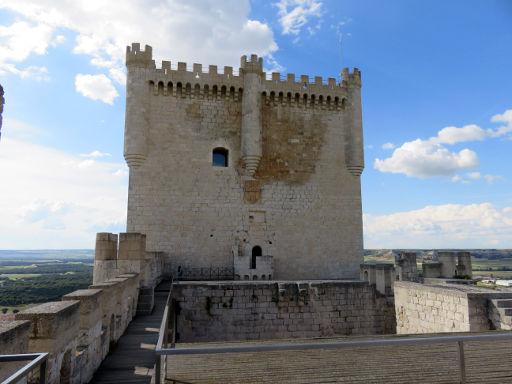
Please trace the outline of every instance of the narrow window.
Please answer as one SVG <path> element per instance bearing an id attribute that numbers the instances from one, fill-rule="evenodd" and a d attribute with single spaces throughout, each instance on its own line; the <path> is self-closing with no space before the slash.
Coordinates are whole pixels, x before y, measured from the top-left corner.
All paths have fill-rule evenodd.
<path id="1" fill-rule="evenodd" d="M 228 150 L 224 148 L 215 148 L 212 153 L 212 164 L 213 166 L 224 167 L 228 167 Z"/>
<path id="2" fill-rule="evenodd" d="M 252 249 L 251 268 L 252 269 L 256 269 L 256 257 L 261 256 L 262 256 L 262 250 L 260 246 L 254 246 Z"/>

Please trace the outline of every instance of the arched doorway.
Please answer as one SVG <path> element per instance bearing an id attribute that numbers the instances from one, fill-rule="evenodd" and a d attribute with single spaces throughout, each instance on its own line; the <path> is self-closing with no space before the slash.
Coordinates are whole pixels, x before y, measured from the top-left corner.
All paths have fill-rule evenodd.
<path id="1" fill-rule="evenodd" d="M 250 268 L 252 269 L 256 269 L 256 257 L 258 256 L 262 256 L 262 248 L 259 246 L 254 246 L 252 249 L 251 265 Z"/>

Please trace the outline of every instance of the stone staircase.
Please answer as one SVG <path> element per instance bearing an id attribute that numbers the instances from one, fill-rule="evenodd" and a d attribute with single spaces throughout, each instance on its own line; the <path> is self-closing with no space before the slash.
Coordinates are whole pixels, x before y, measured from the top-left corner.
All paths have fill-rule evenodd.
<path id="1" fill-rule="evenodd" d="M 512 330 L 512 299 L 491 299 L 489 305 L 489 317 L 492 323 L 497 330 Z"/>
<path id="2" fill-rule="evenodd" d="M 139 296 L 138 300 L 137 309 L 136 311 L 137 315 L 149 315 L 152 313 L 154 306 L 154 287 L 141 287 L 139 292 Z"/>

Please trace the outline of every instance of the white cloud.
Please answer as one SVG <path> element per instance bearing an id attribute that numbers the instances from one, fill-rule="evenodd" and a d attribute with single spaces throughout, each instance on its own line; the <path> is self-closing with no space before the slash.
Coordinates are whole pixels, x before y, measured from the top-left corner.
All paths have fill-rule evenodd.
<path id="1" fill-rule="evenodd" d="M 504 248 L 512 248 L 512 207 L 507 207 L 500 209 L 489 203 L 464 205 L 458 204 L 449 204 L 433 206 L 427 206 L 421 209 L 379 216 L 368 214 L 363 214 L 365 247 L 370 248 L 487 248 L 491 247 Z"/>
<path id="2" fill-rule="evenodd" d="M 306 25 L 311 18 L 315 17 L 319 18 L 322 14 L 322 2 L 318 0 L 282 0 L 277 3 L 273 4 L 279 9 L 278 14 L 280 16 L 279 20 L 284 34 L 298 35 L 301 31 L 302 27 Z M 308 28 L 310 34 L 319 28 L 319 23 L 314 29 Z"/>
<path id="3" fill-rule="evenodd" d="M 473 124 L 464 126 L 460 128 L 454 127 L 446 127 L 440 130 L 437 135 L 426 140 L 418 139 L 408 142 L 395 149 L 391 157 L 382 160 L 377 158 L 374 163 L 374 167 L 382 172 L 388 172 L 402 174 L 412 177 L 425 178 L 439 176 L 452 176 L 458 171 L 477 168 L 479 164 L 478 155 L 470 149 L 463 149 L 458 152 L 449 150 L 442 145 L 451 145 L 462 142 L 479 141 L 504 135 L 512 130 L 512 110 L 507 110 L 504 114 L 492 116 L 491 122 L 505 122 L 507 125 L 494 130 L 490 129 L 485 130 Z M 490 182 L 502 177 L 490 175 L 481 176 Z M 451 181 L 464 183 L 463 179 L 455 176 Z M 382 148 L 391 149 L 392 143 L 385 143 Z"/>
<path id="4" fill-rule="evenodd" d="M 35 139 L 43 135 L 46 135 L 45 131 L 36 126 L 31 125 L 18 120 L 6 117 L 3 121 L 2 134 L 3 138 L 17 139 L 18 140 L 29 141 Z"/>
<path id="5" fill-rule="evenodd" d="M 186 2 L 175 0 L 154 0 L 147 2 L 132 0 L 123 1 L 122 8 L 118 2 L 98 0 L 81 1 L 63 0 L 3 0 L 0 9 L 9 10 L 26 19 L 3 31 L 5 36 L 3 43 L 8 49 L 9 55 L 3 55 L 5 64 L 13 65 L 26 59 L 31 54 L 46 54 L 46 48 L 53 42 L 62 42 L 61 38 L 52 36 L 58 31 L 69 30 L 77 33 L 73 53 L 91 56 L 91 64 L 103 69 L 112 79 L 120 84 L 124 84 L 124 62 L 126 46 L 134 42 L 152 45 L 157 64 L 161 60 L 183 61 L 211 64 L 238 66 L 240 55 L 248 53 L 255 53 L 267 57 L 277 50 L 272 31 L 266 23 L 249 19 L 250 5 L 248 0 L 226 0 L 221 2 L 214 0 L 204 0 L 192 2 Z"/>
<path id="6" fill-rule="evenodd" d="M 494 115 L 491 119 L 492 122 L 499 123 L 501 122 L 507 124 L 503 126 L 502 126 L 498 128 L 494 131 L 491 131 L 490 134 L 493 137 L 497 137 L 503 135 L 507 133 L 512 132 L 512 109 L 506 111 L 502 114 L 498 114 Z"/>
<path id="7" fill-rule="evenodd" d="M 493 183 L 496 179 L 497 180 L 503 179 L 503 177 L 498 175 L 482 174 L 479 172 L 471 172 L 466 174 L 468 178 L 476 180 L 483 179 L 487 180 L 489 183 Z"/>
<path id="8" fill-rule="evenodd" d="M 388 142 L 382 145 L 382 149 L 394 149 L 395 147 L 396 146 L 392 143 Z"/>
<path id="9" fill-rule="evenodd" d="M 93 248 L 95 233 L 98 229 L 118 231 L 125 230 L 127 187 L 126 167 L 121 163 L 106 162 L 83 158 L 51 148 L 5 137 L 0 141 L 0 173 L 2 177 L 2 199 L 0 199 L 0 244 L 7 249 L 54 248 Z M 89 161 L 86 167 L 83 161 Z"/>
<path id="10" fill-rule="evenodd" d="M 94 151 L 88 154 L 80 154 L 80 157 L 90 157 L 94 158 L 110 156 L 112 155 L 109 153 L 103 153 L 97 150 Z"/>
<path id="11" fill-rule="evenodd" d="M 115 98 L 119 96 L 119 94 L 108 77 L 103 74 L 98 75 L 82 74 L 77 74 L 75 78 L 75 89 L 81 94 L 94 100 L 100 100 L 111 105 L 112 105 Z"/>
<path id="12" fill-rule="evenodd" d="M 437 136 L 430 139 L 430 141 L 434 143 L 445 144 L 454 144 L 459 142 L 476 141 L 481 141 L 485 139 L 487 135 L 486 131 L 476 125 L 472 124 L 473 125 L 467 125 L 461 128 L 453 127 L 446 127 L 439 131 Z"/>
<path id="13" fill-rule="evenodd" d="M 394 150 L 393 155 L 389 158 L 383 160 L 375 159 L 374 167 L 382 172 L 400 173 L 412 177 L 425 178 L 443 175 L 446 176 L 452 175 L 459 170 L 473 169 L 479 166 L 479 162 L 476 153 L 468 149 L 464 149 L 458 152 L 452 152 L 438 144 L 434 144 L 430 140 L 425 141 L 418 139 L 411 142 L 406 142 L 400 147 Z"/>

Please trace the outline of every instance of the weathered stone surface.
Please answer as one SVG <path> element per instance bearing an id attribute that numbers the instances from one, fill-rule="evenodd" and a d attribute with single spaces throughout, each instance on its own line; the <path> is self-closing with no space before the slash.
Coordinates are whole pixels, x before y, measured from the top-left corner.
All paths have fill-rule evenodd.
<path id="1" fill-rule="evenodd" d="M 178 306 L 178 330 L 180 342 L 226 340 L 256 340 L 277 338 L 310 337 L 337 335 L 394 333 L 394 311 L 393 302 L 384 297 L 377 298 L 375 288 L 361 281 L 244 282 L 180 282 L 173 287 L 173 294 Z"/>
<path id="2" fill-rule="evenodd" d="M 490 289 L 480 288 L 467 285 L 452 284 L 442 285 L 426 285 L 409 282 L 394 282 L 394 293 L 397 327 L 397 334 L 418 333 L 449 332 L 474 332 L 500 328 L 493 324 L 493 312 L 489 310 L 490 300 L 495 299 L 512 298 L 512 292 L 496 292 Z M 505 322 L 509 321 L 500 317 L 499 311 L 494 311 L 494 323 L 497 324 L 501 321 Z"/>
<path id="3" fill-rule="evenodd" d="M 20 354 L 27 353 L 28 349 L 30 325 L 30 321 L 13 321 L 9 322 L 0 322 L 0 354 Z M 15 362 L 5 363 L 0 363 L 0 382 L 7 378 L 27 363 L 25 362 Z"/>
<path id="4" fill-rule="evenodd" d="M 127 100 L 125 138 L 125 157 L 130 168 L 127 231 L 147 234 L 147 251 L 164 253 L 177 267 L 188 268 L 214 267 L 233 268 L 232 247 L 240 244 L 239 255 L 247 257 L 247 250 L 260 245 L 263 255 L 274 256 L 275 279 L 333 278 L 357 278 L 363 254 L 360 182 L 359 176 L 364 166 L 363 153 L 359 70 L 345 71 L 341 84 L 330 78 L 325 85 L 318 77 L 313 83 L 304 75 L 298 83 L 293 75 L 282 82 L 278 73 L 266 80 L 259 57 L 244 58 L 238 75 L 228 66 L 221 75 L 213 65 L 206 74 L 198 64 L 189 72 L 183 63 L 176 70 L 169 68 L 156 69 L 149 45 L 142 51 L 137 43 L 127 49 Z M 223 147 L 228 153 L 228 167 L 212 167 L 212 150 Z M 264 222 L 254 225 L 249 218 L 253 210 L 263 212 Z M 134 259 L 121 257 L 121 244 L 118 266 L 121 272 L 126 271 L 119 261 Z M 128 265 L 133 271 L 140 272 L 138 266 Z"/>

